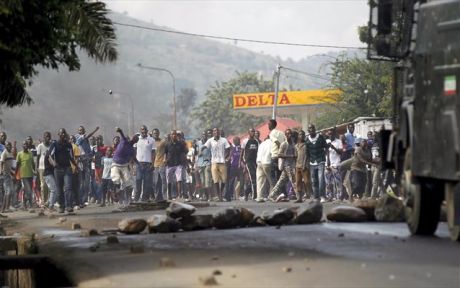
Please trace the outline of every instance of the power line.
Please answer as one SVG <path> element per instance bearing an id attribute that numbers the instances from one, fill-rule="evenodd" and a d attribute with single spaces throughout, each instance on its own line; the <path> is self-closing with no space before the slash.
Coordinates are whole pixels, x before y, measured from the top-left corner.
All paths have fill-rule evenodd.
<path id="1" fill-rule="evenodd" d="M 344 46 L 329 45 L 313 44 L 292 43 L 284 42 L 279 42 L 271 41 L 257 40 L 238 38 L 227 37 L 210 35 L 184 32 L 176 31 L 165 29 L 148 27 L 139 25 L 129 24 L 117 22 L 112 23 L 116 25 L 134 28 L 155 31 L 159 32 L 172 33 L 182 35 L 190 36 L 207 38 L 225 40 L 237 41 L 253 43 L 265 44 L 282 45 L 290 46 L 311 47 L 324 48 L 347 49 L 368 49 L 364 47 Z"/>
<path id="2" fill-rule="evenodd" d="M 281 70 L 282 69 L 290 71 L 301 74 L 306 75 L 310 77 L 316 78 L 318 79 L 325 80 L 329 81 L 331 79 L 327 77 L 328 76 L 318 74 L 310 73 L 298 70 L 292 68 L 284 67 L 286 66 L 281 66 Z"/>

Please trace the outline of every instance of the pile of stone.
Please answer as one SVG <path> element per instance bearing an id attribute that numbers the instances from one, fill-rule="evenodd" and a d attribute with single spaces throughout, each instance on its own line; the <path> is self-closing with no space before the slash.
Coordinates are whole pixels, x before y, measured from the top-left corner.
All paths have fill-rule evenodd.
<path id="1" fill-rule="evenodd" d="M 353 203 L 353 206 L 348 206 L 340 205 L 333 208 L 331 210 L 326 216 L 327 220 L 338 222 L 363 222 L 368 221 L 391 222 L 403 222 L 405 219 L 403 202 L 399 199 L 388 195 L 386 195 L 378 200 L 372 199 L 358 200 Z"/>
<path id="2" fill-rule="evenodd" d="M 215 228 L 216 229 L 223 229 L 264 226 L 276 226 L 298 224 L 307 224 L 318 223 L 322 220 L 323 210 L 322 204 L 318 202 L 311 203 L 302 208 L 288 208 L 278 209 L 272 212 L 268 211 L 263 212 L 260 216 L 255 215 L 251 210 L 243 207 L 233 207 L 225 208 L 213 214 L 195 215 L 196 207 L 189 204 L 178 202 L 171 202 L 169 206 L 166 210 L 166 215 L 154 215 L 146 220 L 138 218 L 125 219 L 119 222 L 118 227 L 118 231 L 126 234 L 137 234 L 142 232 L 147 228 L 149 233 L 172 233 L 180 231 L 191 231 Z"/>
<path id="3" fill-rule="evenodd" d="M 142 232 L 147 228 L 149 233 L 172 233 L 180 231 L 191 231 L 207 229 L 224 229 L 265 226 L 276 226 L 302 224 L 311 224 L 321 222 L 323 215 L 323 207 L 321 203 L 314 201 L 302 207 L 281 208 L 274 211 L 265 211 L 259 216 L 248 209 L 243 207 L 234 207 L 224 208 L 212 215 L 208 214 L 200 215 L 195 215 L 196 207 L 187 203 L 175 202 L 171 202 L 166 210 L 166 215 L 154 215 L 146 220 L 138 218 L 125 219 L 119 222 L 118 227 L 118 231 L 126 234 L 137 234 Z M 363 222 L 367 221 L 396 222 L 404 221 L 404 206 L 401 200 L 390 196 L 385 196 L 378 200 L 368 199 L 355 201 L 353 206 L 340 205 L 332 208 L 326 215 L 327 221 L 342 222 Z"/>

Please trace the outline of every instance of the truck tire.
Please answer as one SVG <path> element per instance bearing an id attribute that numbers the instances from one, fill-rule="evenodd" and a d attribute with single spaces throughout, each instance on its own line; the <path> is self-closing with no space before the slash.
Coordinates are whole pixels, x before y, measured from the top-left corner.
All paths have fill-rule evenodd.
<path id="1" fill-rule="evenodd" d="M 412 178 L 411 161 L 412 161 L 410 147 L 406 152 L 404 160 L 404 173 L 401 180 L 402 188 L 404 197 L 406 222 L 412 235 L 433 235 L 436 230 L 439 221 L 442 197 L 442 191 L 437 191 L 438 186 L 428 181 L 424 181 L 419 183 L 414 183 Z"/>
<path id="2" fill-rule="evenodd" d="M 460 183 L 456 184 L 454 183 L 450 183 L 446 185 L 446 194 L 445 198 L 447 207 L 447 221 L 451 239 L 454 241 L 460 241 L 460 225 L 455 225 L 455 212 L 459 213 L 460 209 L 459 205 L 460 199 L 455 199 L 454 194 L 457 193 L 455 197 L 460 197 Z"/>

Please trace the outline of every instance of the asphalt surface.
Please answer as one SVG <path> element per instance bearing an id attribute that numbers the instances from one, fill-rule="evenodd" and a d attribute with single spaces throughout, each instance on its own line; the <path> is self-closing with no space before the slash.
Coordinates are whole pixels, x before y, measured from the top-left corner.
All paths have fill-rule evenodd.
<path id="1" fill-rule="evenodd" d="M 34 230 L 38 235 L 41 253 L 49 255 L 68 271 L 69 276 L 79 287 L 203 287 L 199 279 L 211 275 L 217 269 L 222 275 L 214 276 L 220 287 L 460 287 L 460 243 L 450 242 L 446 223 L 440 223 L 435 237 L 411 237 L 404 223 L 335 223 L 325 222 L 318 224 L 275 227 L 266 227 L 218 230 L 209 230 L 166 234 L 117 235 L 121 243 L 114 245 L 106 245 L 106 236 L 82 237 L 79 231 L 69 229 L 73 223 L 80 223 L 84 229 L 94 228 L 99 229 L 115 227 L 119 220 L 128 217 L 147 217 L 153 214 L 164 214 L 163 210 L 125 213 L 111 213 L 112 207 L 101 208 L 86 207 L 73 216 L 65 216 L 67 221 L 59 225 L 58 217 L 51 219 L 24 212 L 8 214 L 17 223 L 7 231 L 29 232 Z M 232 202 L 199 209 L 196 213 L 205 214 L 213 213 L 223 207 L 239 205 L 249 208 L 257 214 L 280 207 L 300 206 L 292 203 L 274 203 Z M 171 258 L 176 267 L 161 267 L 160 258 Z M 143 253 L 130 253 L 131 247 L 143 247 Z M 99 247 L 92 253 L 89 248 L 95 245 Z M 325 210 L 329 210 L 332 204 L 327 204 Z"/>

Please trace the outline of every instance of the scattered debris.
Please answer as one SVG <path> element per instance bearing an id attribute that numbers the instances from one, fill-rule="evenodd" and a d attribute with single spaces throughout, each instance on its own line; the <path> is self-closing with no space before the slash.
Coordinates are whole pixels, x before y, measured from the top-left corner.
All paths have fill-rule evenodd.
<path id="1" fill-rule="evenodd" d="M 215 261 L 219 260 L 219 256 L 215 255 L 211 258 L 211 260 Z"/>
<path id="2" fill-rule="evenodd" d="M 365 269 L 367 266 L 367 264 L 365 263 L 361 263 L 361 267 L 360 265 L 361 269 Z"/>
<path id="3" fill-rule="evenodd" d="M 160 267 L 167 268 L 171 268 L 176 267 L 176 264 L 174 260 L 168 257 L 164 257 L 160 259 Z"/>
<path id="4" fill-rule="evenodd" d="M 127 234 L 138 234 L 142 232 L 145 228 L 147 226 L 147 222 L 143 219 L 137 218 L 132 218 L 130 219 L 125 219 L 119 222 L 118 225 L 120 232 Z"/>
<path id="5" fill-rule="evenodd" d="M 288 273 L 292 272 L 292 268 L 290 267 L 283 267 L 282 270 L 283 272 Z"/>
<path id="6" fill-rule="evenodd" d="M 222 272 L 220 270 L 216 269 L 217 270 L 214 270 L 212 274 L 216 276 L 222 275 Z"/>
<path id="7" fill-rule="evenodd" d="M 431 278 L 432 276 L 433 275 L 429 272 L 427 272 L 426 275 L 427 278 Z"/>
<path id="8" fill-rule="evenodd" d="M 310 267 L 306 267 L 306 271 L 310 271 L 311 270 Z"/>
<path id="9" fill-rule="evenodd" d="M 173 233 L 172 238 L 176 238 L 176 235 L 174 234 Z"/>
<path id="10" fill-rule="evenodd" d="M 96 243 L 92 245 L 89 247 L 89 249 L 91 252 L 96 252 L 100 247 L 99 243 Z"/>
<path id="11" fill-rule="evenodd" d="M 395 275 L 391 274 L 390 276 L 389 274 L 389 280 L 395 280 Z"/>
<path id="12" fill-rule="evenodd" d="M 81 225 L 78 223 L 72 223 L 72 227 L 71 225 L 72 230 L 80 230 L 81 229 Z"/>
<path id="13" fill-rule="evenodd" d="M 339 238 L 344 237 L 345 237 L 345 234 L 343 233 L 339 233 L 338 236 Z"/>
<path id="14" fill-rule="evenodd" d="M 293 252 L 289 252 L 288 255 L 290 257 L 292 257 L 296 254 Z"/>
<path id="15" fill-rule="evenodd" d="M 375 230 L 374 235 L 379 235 L 380 234 L 377 230 L 376 232 Z"/>
<path id="16" fill-rule="evenodd" d="M 57 220 L 59 220 L 59 223 L 63 223 L 67 221 L 67 218 L 65 217 L 61 217 Z"/>
<path id="17" fill-rule="evenodd" d="M 113 235 L 109 235 L 109 237 L 108 235 L 106 239 L 107 243 L 108 244 L 118 244 L 119 242 L 119 240 L 117 236 Z"/>
<path id="18" fill-rule="evenodd" d="M 232 274 L 231 277 L 232 278 L 236 278 L 238 276 L 236 274 Z"/>
<path id="19" fill-rule="evenodd" d="M 199 281 L 202 285 L 207 286 L 211 286 L 218 285 L 218 283 L 215 277 L 213 276 L 206 276 L 202 277 L 199 277 Z"/>
<path id="20" fill-rule="evenodd" d="M 27 211 L 30 213 L 36 213 L 35 209 L 31 209 Z"/>
<path id="21" fill-rule="evenodd" d="M 38 216 L 41 217 L 46 216 L 44 211 L 42 210 L 41 209 L 38 213 Z"/>

